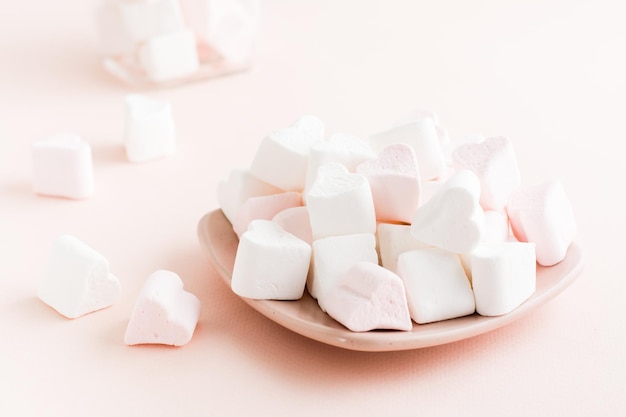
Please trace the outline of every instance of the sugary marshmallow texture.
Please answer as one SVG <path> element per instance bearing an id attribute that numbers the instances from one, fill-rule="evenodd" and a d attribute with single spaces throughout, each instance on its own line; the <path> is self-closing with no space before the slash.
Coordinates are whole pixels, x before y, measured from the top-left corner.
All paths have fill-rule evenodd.
<path id="1" fill-rule="evenodd" d="M 496 316 L 505 314 L 510 312 L 531 296 L 535 292 L 536 284 L 536 264 L 534 247 L 533 243 L 515 242 L 503 242 L 499 243 L 483 243 L 472 254 L 471 264 L 473 288 L 476 304 L 476 311 L 480 314 L 486 316 Z"/>
<path id="2" fill-rule="evenodd" d="M 48 261 L 38 286 L 37 294 L 40 299 L 66 317 L 72 319 L 110 306 L 117 300 L 120 294 L 120 281 L 109 272 L 109 264 L 106 258 L 75 237 L 68 235 L 62 235 L 54 243 L 51 248 Z"/>
<path id="3" fill-rule="evenodd" d="M 412 326 L 403 282 L 396 274 L 376 264 L 369 262 L 357 262 L 341 276 L 326 298 L 325 303 L 328 314 L 349 329 L 356 332 L 362 332 L 377 329 L 411 330 Z"/>
<path id="4" fill-rule="evenodd" d="M 127 345 L 148 344 L 161 344 L 179 346 L 186 344 L 191 340 L 201 312 L 201 304 L 197 297 L 183 289 L 183 283 L 178 275 L 170 271 L 158 270 L 151 274 L 144 284 L 138 296 L 125 333 L 124 341 Z"/>
<path id="5" fill-rule="evenodd" d="M 269 220 L 253 220 L 246 231 L 240 238 L 232 274 L 231 288 L 237 294 L 243 297 L 257 299 L 295 300 L 302 297 L 306 283 L 311 257 L 311 246 L 295 236 L 285 231 L 276 223 Z"/>
<path id="6" fill-rule="evenodd" d="M 94 180 L 91 147 L 76 134 L 63 133 L 32 144 L 33 189 L 36 194 L 69 198 L 74 199 L 84 199 L 94 195 Z"/>
<path id="7" fill-rule="evenodd" d="M 537 262 L 544 266 L 551 266 L 563 260 L 577 232 L 577 228 L 571 204 L 560 181 L 552 180 L 539 185 L 522 187 L 514 193 L 507 208 L 512 230 L 518 240 L 524 242 L 531 242 L 535 244 Z"/>
<path id="8" fill-rule="evenodd" d="M 131 94 L 126 97 L 125 130 L 125 146 L 127 157 L 131 162 L 143 162 L 155 159 L 173 153 L 176 147 L 176 131 L 171 104 L 166 101 L 152 99 L 141 95 Z"/>
<path id="9" fill-rule="evenodd" d="M 450 319 L 472 314 L 475 310 L 474 294 L 457 254 L 438 248 L 429 248 L 405 252 L 400 255 L 398 261 L 398 274 L 402 279 L 406 288 L 408 304 L 411 317 L 416 323 L 421 324 Z"/>

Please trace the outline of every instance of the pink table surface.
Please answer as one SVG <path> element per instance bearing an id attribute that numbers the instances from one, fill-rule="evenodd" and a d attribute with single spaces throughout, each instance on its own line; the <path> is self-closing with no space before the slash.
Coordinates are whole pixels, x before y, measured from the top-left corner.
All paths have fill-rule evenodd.
<path id="1" fill-rule="evenodd" d="M 127 163 L 122 146 L 124 95 L 134 91 L 113 79 L 100 67 L 91 20 L 96 1 L 62 0 L 54 2 L 3 2 L 0 23 L 0 416 L 149 416 L 351 415 L 614 416 L 626 414 L 625 217 L 623 159 L 626 70 L 624 8 L 619 1 L 497 1 L 463 2 L 262 1 L 262 42 L 254 71 L 174 89 L 140 92 L 172 102 L 179 133 L 178 151 L 170 157 L 143 164 Z M 531 184 L 556 176 L 562 180 L 573 204 L 580 229 L 577 240 L 586 252 L 586 271 L 568 290 L 544 307 L 512 325 L 472 339 L 432 348 L 383 354 L 348 351 L 314 342 L 272 323 L 246 305 L 221 282 L 197 243 L 196 224 L 203 214 L 217 207 L 215 188 L 233 167 L 247 167 L 261 138 L 272 129 L 288 125 L 304 113 L 316 114 L 326 122 L 328 132 L 349 132 L 364 136 L 383 129 L 413 108 L 434 109 L 453 137 L 477 133 L 509 136 L 515 143 L 524 183 Z M 36 286 L 53 239 L 64 233 L 73 234 L 106 256 L 123 286 L 121 300 L 108 309 L 73 320 L 64 319 L 36 298 Z M 136 297 L 146 277 L 157 269 L 172 269 L 202 301 L 202 314 L 192 342 L 182 348 L 124 346 L 123 335 Z M 87 201 L 70 201 L 33 195 L 29 144 L 63 130 L 78 133 L 93 146 L 96 195 Z"/>

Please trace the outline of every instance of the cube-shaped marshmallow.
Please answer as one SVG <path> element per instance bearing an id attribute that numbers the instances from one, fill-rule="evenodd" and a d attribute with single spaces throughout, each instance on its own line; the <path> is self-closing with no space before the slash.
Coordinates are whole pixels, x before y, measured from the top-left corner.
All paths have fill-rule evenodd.
<path id="1" fill-rule="evenodd" d="M 193 34 L 190 30 L 180 30 L 182 31 L 172 32 L 153 37 L 149 39 L 140 46 L 138 50 L 138 59 L 148 78 L 155 82 L 163 82 L 178 79 L 195 73 L 199 67 L 199 60 L 195 38 Z"/>
<path id="2" fill-rule="evenodd" d="M 170 102 L 155 100 L 136 94 L 126 96 L 125 135 L 125 148 L 128 159 L 132 162 L 143 162 L 164 156 L 174 152 L 176 145 L 176 131 Z"/>

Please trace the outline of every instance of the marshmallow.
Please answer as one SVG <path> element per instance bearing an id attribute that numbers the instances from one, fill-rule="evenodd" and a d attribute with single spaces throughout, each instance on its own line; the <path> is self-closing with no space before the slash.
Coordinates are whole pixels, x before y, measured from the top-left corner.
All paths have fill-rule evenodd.
<path id="1" fill-rule="evenodd" d="M 403 143 L 411 146 L 414 150 L 417 158 L 420 176 L 421 180 L 430 180 L 438 177 L 443 174 L 446 168 L 446 163 L 439 139 L 435 124 L 431 117 L 425 117 L 403 125 L 397 126 L 383 132 L 373 135 L 369 138 L 369 142 L 375 152 L 379 153 L 387 146 L 399 143 Z"/>
<path id="2" fill-rule="evenodd" d="M 235 217 L 233 224 L 233 228 L 236 234 L 240 237 L 247 230 L 250 223 L 254 220 L 259 219 L 270 220 L 278 213 L 285 209 L 302 205 L 301 195 L 296 192 L 287 192 L 273 195 L 253 197 L 248 199 L 241 207 Z"/>
<path id="3" fill-rule="evenodd" d="M 229 173 L 228 178 L 219 182 L 217 192 L 217 200 L 224 214 L 229 221 L 233 223 L 237 213 L 246 200 L 252 197 L 275 194 L 279 194 L 283 191 L 275 187 L 260 180 L 249 172 L 249 170 L 235 169 Z"/>
<path id="4" fill-rule="evenodd" d="M 125 137 L 125 146 L 127 157 L 131 162 L 143 162 L 164 156 L 173 152 L 176 146 L 176 134 L 171 105 L 167 101 L 154 100 L 135 94 L 126 96 Z"/>
<path id="5" fill-rule="evenodd" d="M 94 184 L 91 147 L 78 136 L 74 134 L 65 133 L 53 136 L 45 140 L 33 143 L 32 148 L 33 178 L 33 189 L 36 194 L 63 197 L 74 199 L 84 199 L 94 194 Z"/>
<path id="6" fill-rule="evenodd" d="M 141 44 L 138 50 L 138 59 L 147 76 L 151 81 L 158 82 L 162 82 L 184 77 L 195 73 L 199 67 L 199 59 L 194 34 L 189 30 L 180 30 L 180 31 L 168 33 L 153 37 Z"/>
<path id="7" fill-rule="evenodd" d="M 473 254 L 471 262 L 473 288 L 476 304 L 476 311 L 480 314 L 486 316 L 496 316 L 509 313 L 521 304 L 535 292 L 536 278 L 536 265 L 534 244 L 519 242 L 504 242 L 500 243 L 485 243 L 480 245 Z"/>
<path id="8" fill-rule="evenodd" d="M 293 235 L 285 231 L 277 224 L 269 220 L 254 220 L 240 239 L 233 269 L 231 285 L 233 291 L 243 297 L 255 299 L 295 300 L 302 297 L 306 283 L 311 257 L 311 246 Z"/>
<path id="9" fill-rule="evenodd" d="M 414 212 L 419 205 L 421 185 L 416 157 L 412 148 L 405 144 L 389 145 L 379 154 L 377 158 L 365 161 L 359 164 L 356 169 L 356 173 L 363 175 L 367 178 L 371 188 L 377 221 L 396 221 L 410 223 Z"/>
<path id="10" fill-rule="evenodd" d="M 442 148 L 446 159 L 446 163 L 450 166 L 454 166 L 453 154 L 456 148 L 466 145 L 471 144 L 477 144 L 482 142 L 487 138 L 481 134 L 473 134 L 464 137 L 451 139 L 449 141 L 442 145 Z"/>
<path id="11" fill-rule="evenodd" d="M 478 202 L 480 191 L 480 183 L 475 174 L 467 170 L 462 170 L 455 173 L 429 201 L 417 209 L 414 215 L 411 230 L 414 237 L 418 240 L 459 254 L 472 251 L 478 244 L 482 238 L 484 227 L 484 214 Z"/>
<path id="12" fill-rule="evenodd" d="M 377 226 L 377 240 L 382 266 L 393 272 L 397 272 L 397 261 L 400 254 L 408 251 L 427 248 L 431 246 L 417 240 L 413 236 L 411 232 L 411 225 L 388 223 L 379 223 Z"/>
<path id="13" fill-rule="evenodd" d="M 368 262 L 357 262 L 342 276 L 331 290 L 326 298 L 327 313 L 336 320 L 352 331 L 363 332 L 375 329 L 385 329 L 412 330 L 412 325 L 403 282 L 397 275 L 376 264 Z"/>
<path id="14" fill-rule="evenodd" d="M 299 206 L 297 207 L 293 207 L 287 208 L 276 214 L 276 215 L 271 219 L 287 232 L 292 234 L 311 245 L 313 241 L 308 208 L 305 206 Z"/>
<path id="15" fill-rule="evenodd" d="M 96 10 L 95 16 L 96 28 L 100 47 L 103 54 L 108 55 L 116 55 L 130 53 L 134 50 L 134 41 L 126 27 L 125 23 L 122 18 L 119 5 L 111 1 L 100 4 Z"/>
<path id="16" fill-rule="evenodd" d="M 368 233 L 357 234 L 341 236 L 335 236 L 317 240 L 313 244 L 313 267 L 312 273 L 307 282 L 307 288 L 312 297 L 318 299 L 318 303 L 325 312 L 324 298 L 333 287 L 351 266 L 358 262 L 363 261 L 377 264 L 378 258 L 375 235 Z"/>
<path id="17" fill-rule="evenodd" d="M 320 129 L 321 121 L 313 116 L 309 116 L 296 121 L 291 127 L 275 130 L 263 139 L 256 153 L 250 168 L 251 173 L 258 177 L 259 179 L 285 191 L 302 191 L 305 187 L 307 171 L 307 163 L 311 147 L 322 140 L 323 129 Z"/>
<path id="18" fill-rule="evenodd" d="M 539 185 L 522 187 L 514 193 L 508 206 L 507 210 L 514 235 L 519 241 L 536 243 L 536 257 L 539 264 L 545 266 L 551 266 L 563 260 L 572 241 L 577 232 L 577 228 L 571 204 L 560 181 L 554 180 Z"/>
<path id="19" fill-rule="evenodd" d="M 474 313 L 475 309 L 474 295 L 459 258 L 456 254 L 439 248 L 428 248 L 406 252 L 400 255 L 398 261 L 398 274 L 402 279 L 406 288 L 408 304 L 411 317 L 417 324 L 422 324 L 465 316 Z"/>
<path id="20" fill-rule="evenodd" d="M 54 243 L 50 252 L 48 261 L 38 286 L 37 296 L 45 303 L 67 318 L 75 318 L 111 306 L 118 298 L 120 294 L 120 281 L 109 272 L 109 264 L 106 258 L 73 236 L 61 235 Z"/>
<path id="21" fill-rule="evenodd" d="M 183 289 L 183 282 L 176 273 L 164 270 L 158 270 L 151 274 L 144 284 L 138 296 L 125 333 L 124 341 L 127 345 L 148 344 L 160 344 L 182 346 L 191 340 L 200 315 L 201 303 L 197 297 Z"/>
<path id="22" fill-rule="evenodd" d="M 521 178 L 512 144 L 508 138 L 502 137 L 493 137 L 478 143 L 472 143 L 459 146 L 454 151 L 452 156 L 455 164 L 463 169 L 468 169 L 474 172 L 480 180 L 481 187 L 480 204 L 486 210 L 503 210 L 507 204 L 512 193 L 520 186 Z"/>
<path id="23" fill-rule="evenodd" d="M 166 34 L 180 31 L 184 29 L 184 24 L 183 17 L 178 0 L 150 0 L 148 1 L 119 1 L 116 5 L 119 9 L 125 27 L 134 42 L 138 43 L 147 41 L 155 37 Z"/>
<path id="24" fill-rule="evenodd" d="M 396 121 L 395 126 L 400 126 L 424 119 L 425 118 L 430 118 L 434 123 L 438 138 L 439 142 L 443 145 L 449 142 L 450 140 L 448 133 L 446 129 L 440 125 L 438 117 L 436 113 L 430 110 L 424 109 L 414 109 L 403 117 Z"/>
<path id="25" fill-rule="evenodd" d="M 340 165 L 331 163 L 330 168 L 322 168 L 322 175 L 318 175 L 317 179 L 309 191 L 306 201 L 310 217 L 313 239 L 318 239 L 331 236 L 344 235 L 360 233 L 376 233 L 376 218 L 373 199 L 369 183 L 364 176 L 347 172 L 347 169 L 343 168 L 343 172 L 338 172 Z"/>

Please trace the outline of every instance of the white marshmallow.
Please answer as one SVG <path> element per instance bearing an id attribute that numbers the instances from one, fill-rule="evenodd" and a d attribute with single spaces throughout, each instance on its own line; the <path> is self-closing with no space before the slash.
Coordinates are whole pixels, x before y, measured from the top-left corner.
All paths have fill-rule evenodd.
<path id="1" fill-rule="evenodd" d="M 551 266 L 561 261 L 566 257 L 567 251 L 577 232 L 577 228 L 572 207 L 561 182 L 557 180 L 552 180 L 539 185 L 522 187 L 513 194 L 507 210 L 513 232 L 519 241 L 536 243 L 536 257 L 539 264 L 545 266 Z"/>
<path id="2" fill-rule="evenodd" d="M 396 221 L 410 223 L 413 215 L 420 202 L 421 183 L 415 154 L 412 148 L 405 144 L 397 144 L 386 147 L 375 159 L 367 160 L 359 164 L 356 169 L 356 173 L 363 175 L 368 179 L 372 193 L 377 221 Z"/>
<path id="3" fill-rule="evenodd" d="M 342 276 L 328 294 L 325 303 L 328 314 L 352 331 L 363 332 L 378 329 L 412 330 L 412 325 L 403 282 L 397 275 L 378 265 L 368 262 L 357 262 Z"/>
<path id="4" fill-rule="evenodd" d="M 485 243 L 480 245 L 473 254 L 471 263 L 473 287 L 476 303 L 476 309 L 479 314 L 486 316 L 496 316 L 509 313 L 521 304 L 535 292 L 536 278 L 536 270 L 535 249 L 533 244 L 518 242 L 504 242 L 502 243 Z"/>
<path id="5" fill-rule="evenodd" d="M 165 101 L 155 100 L 136 94 L 126 96 L 125 135 L 125 146 L 127 157 L 131 162 L 143 162 L 164 156 L 174 152 L 176 145 L 176 131 L 170 103 Z"/>
<path id="6" fill-rule="evenodd" d="M 255 299 L 295 300 L 302 297 L 306 283 L 311 257 L 311 246 L 293 235 L 285 231 L 277 223 L 267 220 L 254 220 L 250 225 L 247 231 L 241 236 L 237 250 L 233 271 L 231 285 L 233 291 L 240 296 Z"/>
<path id="7" fill-rule="evenodd" d="M 201 303 L 197 297 L 183 289 L 183 282 L 176 273 L 164 270 L 158 270 L 151 274 L 144 284 L 137 299 L 128 325 L 125 334 L 124 341 L 127 345 L 148 344 L 160 344 L 182 346 L 191 340 L 201 312 Z"/>
<path id="8" fill-rule="evenodd" d="M 271 220 L 275 222 L 285 230 L 311 245 L 313 241 L 308 210 L 307 206 L 299 206 L 297 207 L 293 207 L 287 208 L 276 214 Z"/>
<path id="9" fill-rule="evenodd" d="M 193 74 L 199 69 L 199 59 L 194 34 L 189 30 L 181 30 L 177 32 L 172 32 L 153 37 L 141 44 L 138 50 L 138 59 L 147 76 L 151 81 L 158 82 L 163 82 L 180 78 Z"/>
<path id="10" fill-rule="evenodd" d="M 65 317 L 74 318 L 111 306 L 120 296 L 120 281 L 109 272 L 109 264 L 106 258 L 73 236 L 62 235 L 54 243 L 50 252 L 48 261 L 38 286 L 38 297 Z"/>
<path id="11" fill-rule="evenodd" d="M 95 16 L 96 28 L 101 52 L 106 55 L 118 55 L 132 52 L 134 48 L 134 41 L 131 37 L 122 18 L 118 2 L 103 2 L 96 10 Z"/>
<path id="12" fill-rule="evenodd" d="M 484 227 L 484 214 L 478 202 L 480 191 L 480 183 L 475 174 L 467 170 L 461 170 L 454 174 L 430 200 L 416 210 L 413 219 L 411 231 L 414 237 L 419 241 L 460 254 L 472 251 L 478 244 L 482 238 Z"/>
<path id="13" fill-rule="evenodd" d="M 374 205 L 370 187 L 366 178 L 362 175 L 350 173 L 346 170 L 342 172 L 330 173 L 329 171 L 339 171 L 338 164 L 331 164 L 329 169 L 322 167 L 322 171 L 327 171 L 318 177 L 308 193 L 306 203 L 309 211 L 313 240 L 331 236 L 344 235 L 360 233 L 376 233 L 376 219 Z"/>
<path id="14" fill-rule="evenodd" d="M 263 139 L 256 153 L 250 168 L 251 173 L 263 181 L 283 190 L 288 191 L 303 191 L 306 183 L 307 163 L 311 147 L 322 140 L 323 128 L 320 132 L 321 121 L 314 116 L 305 116 L 294 123 L 291 127 L 275 130 Z"/>
<path id="15" fill-rule="evenodd" d="M 521 178 L 515 154 L 511 141 L 504 137 L 492 137 L 478 143 L 472 143 L 459 146 L 453 152 L 452 156 L 455 164 L 462 169 L 468 169 L 474 172 L 480 180 L 481 187 L 480 204 L 486 210 L 503 210 L 506 206 L 511 195 L 521 185 Z"/>
<path id="16" fill-rule="evenodd" d="M 424 181 L 436 178 L 443 174 L 446 168 L 446 163 L 439 139 L 435 124 L 432 118 L 426 117 L 406 124 L 394 127 L 386 131 L 373 135 L 369 138 L 369 142 L 375 152 L 380 152 L 386 147 L 390 145 L 401 143 L 407 144 L 414 149 L 418 162 L 420 177 Z"/>
<path id="17" fill-rule="evenodd" d="M 243 204 L 237 213 L 233 222 L 233 228 L 236 234 L 240 237 L 248 228 L 251 222 L 258 219 L 271 220 L 277 214 L 283 210 L 293 207 L 297 207 L 302 205 L 301 195 L 296 192 L 286 192 L 284 193 L 276 194 L 265 196 L 251 197 Z"/>
<path id="18" fill-rule="evenodd" d="M 149 0 L 145 1 L 121 1 L 117 3 L 122 19 L 127 30 L 134 42 L 139 43 L 164 34 L 181 31 L 185 28 L 183 17 L 178 0 Z"/>
<path id="19" fill-rule="evenodd" d="M 307 288 L 312 297 L 318 299 L 318 303 L 325 312 L 324 299 L 328 292 L 339 280 L 355 263 L 362 261 L 377 264 L 378 258 L 375 235 L 367 233 L 330 237 L 313 241 L 313 271 L 307 282 Z"/>
<path id="20" fill-rule="evenodd" d="M 398 261 L 398 274 L 402 279 L 405 285 L 410 314 L 412 319 L 419 324 L 423 324 L 438 321 L 465 316 L 474 313 L 475 309 L 474 295 L 459 258 L 456 254 L 439 248 L 429 248 L 406 252 L 400 255 Z"/>
<path id="21" fill-rule="evenodd" d="M 90 145 L 82 140 L 78 135 L 66 133 L 53 136 L 45 140 L 33 143 L 32 148 L 33 180 L 33 189 L 36 194 L 63 197 L 74 199 L 84 199 L 94 194 L 94 185 L 92 155 Z"/>
<path id="22" fill-rule="evenodd" d="M 411 232 L 411 225 L 388 223 L 379 223 L 377 227 L 377 235 L 378 247 L 382 266 L 397 274 L 397 263 L 399 255 L 408 251 L 427 248 L 431 246 L 417 240 L 413 236 Z"/>
<path id="23" fill-rule="evenodd" d="M 438 138 L 441 145 L 447 144 L 450 140 L 448 133 L 446 129 L 440 125 L 438 117 L 436 113 L 430 110 L 424 109 L 414 109 L 404 116 L 395 122 L 394 126 L 400 126 L 404 125 L 427 118 L 431 118 L 434 123 Z"/>
<path id="24" fill-rule="evenodd" d="M 217 192 L 217 200 L 225 216 L 233 224 L 236 214 L 248 198 L 265 195 L 278 194 L 283 191 L 260 180 L 249 172 L 249 170 L 237 169 L 233 169 L 229 174 L 228 178 L 219 182 Z"/>

